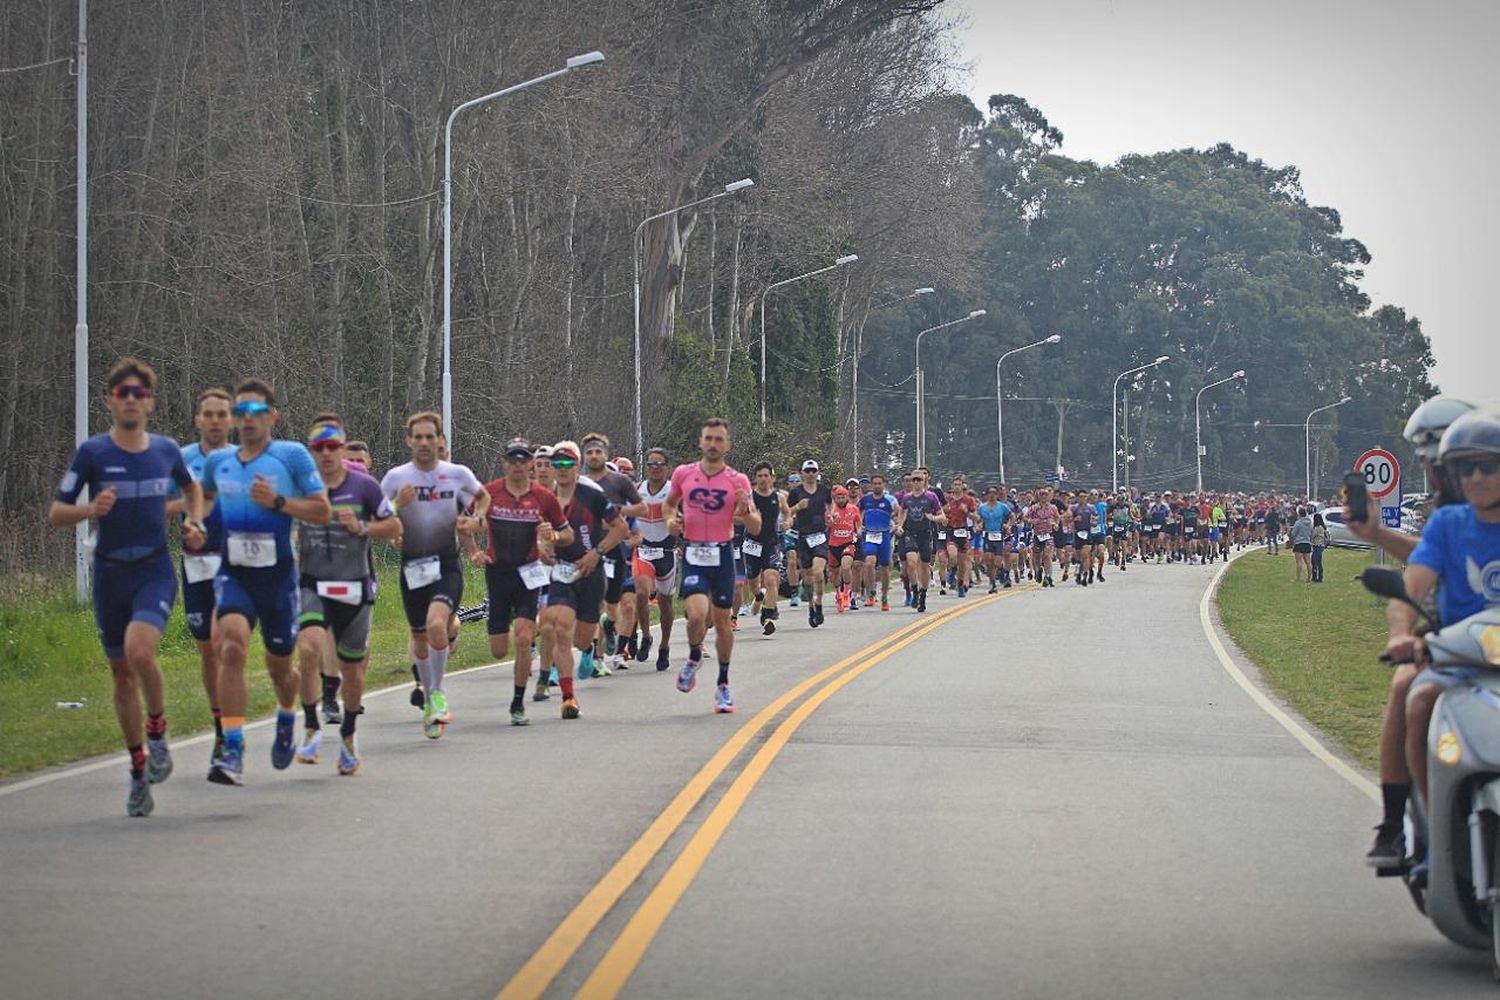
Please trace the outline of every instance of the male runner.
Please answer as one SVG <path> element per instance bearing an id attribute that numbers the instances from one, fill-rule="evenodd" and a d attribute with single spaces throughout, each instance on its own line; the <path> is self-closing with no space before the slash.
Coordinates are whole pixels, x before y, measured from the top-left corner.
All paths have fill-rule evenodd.
<path id="1" fill-rule="evenodd" d="M 952 489 L 944 509 L 948 540 L 947 544 L 948 562 L 956 569 L 955 584 L 959 598 L 967 596 L 970 580 L 970 545 L 971 529 L 979 504 L 968 491 L 966 480 L 956 476 L 952 483 Z"/>
<path id="2" fill-rule="evenodd" d="M 402 528 L 400 588 L 424 699 L 424 734 L 430 739 L 439 739 L 452 719 L 443 681 L 450 652 L 450 620 L 460 605 L 465 580 L 455 531 L 473 535 L 483 523 L 490 498 L 470 468 L 438 458 L 443 418 L 431 411 L 413 413 L 406 421 L 406 440 L 413 460 L 390 470 L 381 480 L 381 489 L 400 517 Z M 460 516 L 472 503 L 474 516 Z"/>
<path id="3" fill-rule="evenodd" d="M 202 550 L 207 537 L 202 521 L 204 498 L 175 441 L 145 430 L 154 408 L 155 372 L 148 364 L 128 356 L 116 361 L 107 374 L 104 402 L 112 417 L 110 431 L 88 438 L 76 450 L 47 515 L 50 525 L 69 528 L 85 520 L 97 523 L 93 556 L 93 610 L 99 638 L 112 675 L 115 711 L 130 758 L 130 781 L 126 807 L 128 817 L 146 817 L 155 809 L 150 786 L 165 781 L 174 768 L 167 743 L 163 677 L 156 654 L 176 596 L 177 580 L 167 546 L 167 502 L 173 483 L 183 492 L 188 515 L 183 527 L 184 547 Z M 83 488 L 89 489 L 90 502 L 77 503 Z M 143 749 L 142 700 L 146 708 Z"/>
<path id="4" fill-rule="evenodd" d="M 633 575 L 636 582 L 635 605 L 641 632 L 635 655 L 638 662 L 647 662 L 653 642 L 650 627 L 650 605 L 654 595 L 658 614 L 660 637 L 656 666 L 657 671 L 665 671 L 670 666 L 670 642 L 674 619 L 673 595 L 678 571 L 678 552 L 668 527 L 664 506 L 671 485 L 667 477 L 669 456 L 663 448 L 652 448 L 645 455 L 646 477 L 636 486 L 646 510 L 635 520 L 640 543 L 635 547 L 633 558 Z"/>
<path id="5" fill-rule="evenodd" d="M 251 632 L 259 623 L 267 667 L 277 698 L 276 734 L 271 750 L 273 768 L 284 769 L 292 762 L 295 750 L 296 705 L 301 681 L 292 660 L 298 630 L 299 582 L 291 539 L 293 523 L 328 524 L 332 505 L 311 456 L 302 443 L 273 439 L 272 432 L 280 418 L 273 389 L 259 379 L 244 379 L 235 387 L 232 411 L 237 423 L 240 446 L 212 452 L 204 467 L 202 483 L 206 495 L 216 496 L 225 531 L 225 559 L 214 579 L 216 614 L 212 635 L 220 668 L 218 692 L 224 714 L 225 750 L 207 776 L 214 783 L 238 786 L 243 783 L 244 721 L 249 699 L 245 670 Z"/>
<path id="6" fill-rule="evenodd" d="M 927 488 L 927 471 L 919 468 L 910 475 L 910 490 L 898 496 L 895 530 L 901 539 L 901 550 L 912 595 L 911 606 L 919 613 L 926 612 L 926 601 L 932 567 L 935 528 L 942 520 L 942 502 L 936 493 Z"/>
<path id="7" fill-rule="evenodd" d="M 838 486 L 832 490 L 833 506 L 827 510 L 828 541 L 830 565 L 837 567 L 836 609 L 840 613 L 846 610 L 858 611 L 859 607 L 854 574 L 856 544 L 861 525 L 861 510 L 851 502 L 850 492 L 847 486 Z"/>
<path id="8" fill-rule="evenodd" d="M 859 503 L 863 523 L 861 551 L 873 601 L 874 583 L 878 571 L 880 586 L 880 607 L 883 612 L 889 611 L 890 568 L 893 546 L 894 515 L 896 508 L 895 498 L 885 492 L 886 480 L 884 475 L 877 473 L 871 476 L 870 490 L 860 498 Z"/>
<path id="9" fill-rule="evenodd" d="M 715 699 L 715 713 L 732 713 L 735 708 L 728 681 L 734 638 L 730 627 L 735 581 L 731 543 L 735 518 L 742 518 L 749 534 L 759 534 L 762 526 L 759 512 L 752 502 L 749 480 L 724 462 L 731 445 L 728 421 L 716 417 L 706 420 L 700 432 L 700 461 L 677 466 L 671 477 L 671 490 L 664 506 L 674 531 L 683 538 L 685 560 L 681 590 L 686 618 L 690 655 L 678 675 L 677 688 L 685 694 L 694 690 L 711 604 L 719 671 Z"/>
<path id="10" fill-rule="evenodd" d="M 828 555 L 827 510 L 832 498 L 829 489 L 819 483 L 820 467 L 815 459 L 806 459 L 803 464 L 800 483 L 788 492 L 787 503 L 793 515 L 793 528 L 797 532 L 796 549 L 799 570 L 810 585 L 808 617 L 810 627 L 815 628 L 824 623 L 823 602 L 825 583 L 825 571 Z"/>
<path id="11" fill-rule="evenodd" d="M 983 534 L 983 550 L 984 566 L 990 582 L 989 593 L 994 594 L 1002 584 L 1009 589 L 1012 585 L 1007 559 L 1006 544 L 1006 528 L 1013 512 L 1011 506 L 1004 496 L 1005 486 L 991 485 L 986 488 L 984 502 L 979 505 L 976 511 Z"/>
<path id="12" fill-rule="evenodd" d="M 1058 530 L 1059 511 L 1052 502 L 1051 487 L 1044 487 L 1038 493 L 1035 502 L 1028 507 L 1025 516 L 1032 533 L 1033 578 L 1039 581 L 1043 588 L 1054 587 L 1052 568 L 1055 552 L 1054 535 Z"/>
<path id="13" fill-rule="evenodd" d="M 334 516 L 327 525 L 304 525 L 298 533 L 298 562 L 301 575 L 299 633 L 296 639 L 306 731 L 295 758 L 302 763 L 317 764 L 322 733 L 318 714 L 319 684 L 332 651 L 341 675 L 344 704 L 339 720 L 341 743 L 338 773 L 349 777 L 361 768 L 356 736 L 357 716 L 361 714 L 376 588 L 371 538 L 399 541 L 402 527 L 378 483 L 370 475 L 346 465 L 344 431 L 337 424 L 314 424 L 307 443 L 328 493 Z"/>
<path id="14" fill-rule="evenodd" d="M 777 605 L 782 554 L 779 530 L 780 522 L 790 522 L 791 516 L 784 494 L 776 489 L 774 470 L 770 463 L 762 461 L 755 466 L 752 500 L 760 517 L 760 530 L 755 532 L 746 531 L 742 546 L 748 582 L 756 589 L 755 600 L 759 607 L 759 617 L 764 637 L 774 634 L 779 616 Z"/>
<path id="15" fill-rule="evenodd" d="M 606 436 L 598 432 L 591 432 L 582 438 L 583 460 L 587 477 L 603 490 L 606 497 L 625 518 L 637 518 L 647 509 L 629 475 L 607 469 L 611 444 Z M 607 555 L 605 565 L 606 581 L 604 603 L 605 618 L 603 627 L 605 660 L 595 664 L 594 673 L 608 676 L 612 666 L 619 666 L 623 663 L 618 646 L 619 602 L 629 574 L 629 552 L 622 539 Z"/>

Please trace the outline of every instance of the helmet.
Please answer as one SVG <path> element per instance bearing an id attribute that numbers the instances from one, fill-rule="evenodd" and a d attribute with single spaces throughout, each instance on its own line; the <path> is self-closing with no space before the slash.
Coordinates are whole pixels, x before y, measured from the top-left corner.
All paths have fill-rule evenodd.
<path id="1" fill-rule="evenodd" d="M 1414 447 L 1419 458 L 1435 462 L 1438 457 L 1438 446 L 1445 430 L 1460 417 L 1474 410 L 1473 405 L 1451 397 L 1435 396 L 1419 405 L 1410 416 L 1403 432 L 1403 437 Z"/>
<path id="2" fill-rule="evenodd" d="M 1455 419 L 1442 436 L 1438 452 L 1439 462 L 1446 463 L 1452 459 L 1479 456 L 1500 456 L 1500 418 L 1485 412 L 1471 411 Z"/>

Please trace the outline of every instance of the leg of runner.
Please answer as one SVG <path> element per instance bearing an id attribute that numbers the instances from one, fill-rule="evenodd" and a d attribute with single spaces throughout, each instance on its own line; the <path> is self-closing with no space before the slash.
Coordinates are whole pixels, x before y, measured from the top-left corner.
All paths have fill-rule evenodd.
<path id="1" fill-rule="evenodd" d="M 579 709 L 575 694 L 574 655 L 576 616 L 575 609 L 571 606 L 550 604 L 540 612 L 538 626 L 544 648 L 550 653 L 550 661 L 545 658 L 540 661 L 540 673 L 544 676 L 554 667 L 558 674 L 560 691 L 563 701 L 561 712 L 564 719 L 575 719 L 579 717 Z M 577 630 L 584 646 L 592 644 L 593 629 Z"/>
<path id="2" fill-rule="evenodd" d="M 313 764 L 318 763 L 321 732 L 318 711 L 321 683 L 325 668 L 325 654 L 331 653 L 331 644 L 322 609 L 303 611 L 296 648 L 300 680 L 300 694 L 304 713 L 305 729 L 304 738 L 296 753 L 298 763 Z"/>
<path id="3" fill-rule="evenodd" d="M 368 650 L 365 656 L 356 661 L 341 660 L 339 664 L 342 679 L 343 703 L 343 717 L 340 724 L 341 747 L 338 771 L 341 776 L 352 776 L 362 767 L 358 751 L 356 729 L 357 719 L 363 710 L 362 704 L 368 661 Z"/>

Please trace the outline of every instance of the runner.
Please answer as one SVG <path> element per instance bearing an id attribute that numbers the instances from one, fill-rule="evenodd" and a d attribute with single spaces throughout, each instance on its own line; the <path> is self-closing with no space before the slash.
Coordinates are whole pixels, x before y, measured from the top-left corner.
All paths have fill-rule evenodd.
<path id="1" fill-rule="evenodd" d="M 550 634 L 551 665 L 557 670 L 563 699 L 561 714 L 562 719 L 578 719 L 581 713 L 574 691 L 573 647 L 585 652 L 592 647 L 606 589 L 606 577 L 602 565 L 607 553 L 616 549 L 628 533 L 628 524 L 601 489 L 579 480 L 580 448 L 570 440 L 553 445 L 551 460 L 557 483 L 555 496 L 571 530 L 569 540 L 552 544 L 552 562 L 546 609 L 540 613 L 541 630 Z"/>
<path id="2" fill-rule="evenodd" d="M 603 623 L 605 659 L 599 660 L 594 656 L 591 643 L 589 652 L 579 663 L 579 674 L 585 678 L 593 674 L 607 676 L 612 672 L 611 667 L 624 665 L 618 646 L 619 601 L 624 591 L 630 567 L 629 551 L 622 541 L 606 554 L 604 609 L 606 616 Z M 581 439 L 586 477 L 603 490 L 606 497 L 625 518 L 637 518 L 647 509 L 629 476 L 607 468 L 611 443 L 603 433 L 590 432 Z"/>
<path id="3" fill-rule="evenodd" d="M 1055 553 L 1054 534 L 1058 532 L 1059 513 L 1052 500 L 1050 487 L 1044 487 L 1038 492 L 1036 501 L 1028 507 L 1025 516 L 1032 534 L 1032 555 L 1033 577 L 1045 588 L 1054 587 L 1052 568 Z"/>
<path id="4" fill-rule="evenodd" d="M 870 600 L 873 601 L 875 579 L 878 572 L 880 587 L 880 607 L 882 612 L 889 612 L 890 569 L 893 546 L 893 516 L 896 509 L 896 499 L 885 492 L 886 482 L 884 475 L 877 473 L 871 477 L 870 491 L 860 498 L 859 505 L 863 526 L 861 551 L 870 588 Z"/>
<path id="5" fill-rule="evenodd" d="M 156 656 L 176 596 L 177 578 L 168 550 L 167 505 L 172 484 L 181 490 L 188 516 L 182 527 L 184 547 L 202 551 L 208 538 L 203 524 L 204 494 L 185 463 L 178 443 L 145 429 L 154 409 L 155 372 L 148 364 L 128 356 L 116 361 L 107 374 L 104 402 L 111 415 L 111 430 L 87 439 L 76 450 L 47 515 L 50 525 L 70 528 L 85 520 L 98 524 L 93 547 L 93 608 L 98 634 L 112 675 L 115 711 L 130 759 L 130 781 L 125 810 L 129 817 L 146 817 L 155 809 L 151 786 L 165 781 L 174 769 L 166 737 L 164 679 Z M 83 488 L 89 489 L 90 502 L 77 503 Z M 147 712 L 143 727 L 142 701 Z"/>
<path id="6" fill-rule="evenodd" d="M 223 546 L 222 516 L 216 505 L 209 505 L 204 519 L 206 540 L 200 549 L 184 548 L 182 562 L 182 598 L 188 630 L 198 648 L 201 678 L 212 715 L 215 735 L 210 764 L 218 759 L 224 747 L 222 713 L 217 694 L 219 668 L 211 639 L 211 629 L 214 615 L 213 578 L 222 562 Z M 183 460 L 195 478 L 200 480 L 208 455 L 228 444 L 232 398 L 225 388 L 209 388 L 199 394 L 194 422 L 199 434 L 199 439 L 183 448 Z M 169 515 L 183 515 L 186 511 L 186 501 L 178 497 L 167 504 Z"/>
<path id="7" fill-rule="evenodd" d="M 760 531 L 746 533 L 742 546 L 748 579 L 756 589 L 755 600 L 764 637 L 774 634 L 779 616 L 777 605 L 782 555 L 778 525 L 792 520 L 785 496 L 775 486 L 774 468 L 767 461 L 755 465 L 752 500 L 760 517 Z"/>
<path id="8" fill-rule="evenodd" d="M 1006 550 L 1006 531 L 1013 512 L 1012 507 L 1005 497 L 1005 486 L 991 485 L 986 488 L 984 502 L 979 505 L 977 512 L 983 534 L 983 553 L 984 567 L 990 582 L 988 593 L 994 594 L 1002 584 L 1007 589 L 1012 586 Z"/>
<path id="9" fill-rule="evenodd" d="M 323 723 L 330 725 L 341 725 L 342 717 L 339 709 L 338 692 L 343 680 L 332 641 L 326 630 L 319 634 L 325 641 L 320 656 L 312 661 L 318 668 L 321 679 Z M 322 425 L 331 425 L 346 433 L 341 416 L 333 411 L 322 411 L 313 417 L 309 427 L 316 428 Z M 301 628 L 299 622 L 299 674 L 303 664 L 301 656 Z M 305 692 L 311 680 L 304 673 L 300 682 Z M 337 521 L 336 510 L 333 521 Z M 298 546 L 300 552 L 300 540 Z"/>
<path id="10" fill-rule="evenodd" d="M 273 389 L 260 379 L 244 379 L 235 387 L 232 411 L 238 426 L 239 446 L 213 452 L 205 464 L 202 481 L 205 494 L 217 497 L 225 531 L 225 558 L 214 580 L 216 613 L 212 636 L 220 669 L 218 693 L 224 714 L 225 750 L 209 771 L 210 782 L 238 786 L 243 782 L 244 720 L 249 700 L 245 669 L 252 630 L 259 624 L 267 667 L 277 698 L 276 734 L 271 750 L 273 768 L 288 768 L 295 753 L 296 708 L 301 680 L 291 660 L 298 632 L 299 582 L 291 540 L 293 522 L 328 524 L 332 505 L 311 456 L 302 443 L 272 439 L 272 433 L 280 418 Z"/>
<path id="11" fill-rule="evenodd" d="M 854 574 L 856 543 L 860 534 L 861 520 L 860 508 L 851 502 L 850 489 L 846 486 L 838 486 L 832 490 L 833 504 L 827 513 L 829 556 L 830 566 L 837 568 L 836 611 L 859 611 L 858 596 Z"/>
<path id="12" fill-rule="evenodd" d="M 334 423 L 314 423 L 307 443 L 329 496 L 334 518 L 327 524 L 302 525 L 297 536 L 301 610 L 297 643 L 306 736 L 295 757 L 300 763 L 317 764 L 322 733 L 318 713 L 319 681 L 335 656 L 342 681 L 344 704 L 338 719 L 341 741 L 338 774 L 350 776 L 361 768 L 356 735 L 357 717 L 361 714 L 376 588 L 371 538 L 399 541 L 402 527 L 378 483 L 366 473 L 345 465 L 345 431 Z M 327 683 L 323 692 L 326 710 Z"/>
<path id="13" fill-rule="evenodd" d="M 380 483 L 402 523 L 401 563 L 399 583 L 420 683 L 425 696 L 423 708 L 424 735 L 433 740 L 441 737 L 452 718 L 443 682 L 450 653 L 451 619 L 460 605 L 465 580 L 455 531 L 472 536 L 483 523 L 490 499 L 470 468 L 438 458 L 442 426 L 441 416 L 428 410 L 412 414 L 406 421 L 406 440 L 413 460 L 388 471 Z M 473 503 L 475 514 L 471 517 L 460 516 Z"/>
<path id="14" fill-rule="evenodd" d="M 633 574 L 636 584 L 636 617 L 641 626 L 641 635 L 635 655 L 638 662 L 647 662 L 653 642 L 650 626 L 650 606 L 654 596 L 658 614 L 660 637 L 656 665 L 658 671 L 666 671 L 670 664 L 670 642 L 674 619 L 673 595 L 678 569 L 678 553 L 668 527 L 664 506 L 671 487 L 667 477 L 669 456 L 663 448 L 652 448 L 645 455 L 646 478 L 636 487 L 647 509 L 636 520 L 638 538 L 633 557 Z"/>
<path id="15" fill-rule="evenodd" d="M 687 623 L 689 656 L 678 675 L 677 688 L 684 693 L 693 691 L 702 656 L 702 646 L 712 605 L 718 672 L 715 699 L 715 713 L 732 713 L 735 708 L 729 684 L 729 671 L 734 639 L 729 623 L 734 595 L 734 573 L 731 545 L 735 517 L 743 518 L 749 534 L 758 535 L 762 527 L 759 513 L 751 501 L 749 480 L 724 462 L 730 447 L 730 425 L 720 417 L 706 420 L 700 434 L 701 459 L 697 463 L 680 465 L 672 473 L 670 492 L 664 506 L 673 530 L 683 538 L 685 558 L 681 591 Z"/>
<path id="16" fill-rule="evenodd" d="M 932 568 L 935 527 L 942 518 L 942 503 L 937 494 L 927 488 L 927 472 L 919 469 L 910 474 L 910 489 L 897 497 L 897 510 L 895 530 L 901 541 L 901 551 L 911 595 L 909 605 L 919 613 L 926 612 L 926 602 Z"/>
<path id="17" fill-rule="evenodd" d="M 820 467 L 816 460 L 807 458 L 802 465 L 801 482 L 790 490 L 787 497 L 788 506 L 793 515 L 793 526 L 797 534 L 796 547 L 798 568 L 808 586 L 808 618 L 810 627 L 816 628 L 824 622 L 823 601 L 825 585 L 825 570 L 828 556 L 827 511 L 832 498 L 829 489 L 819 483 Z"/>
<path id="18" fill-rule="evenodd" d="M 801 588 L 801 568 L 798 563 L 798 533 L 795 527 L 793 518 L 789 513 L 781 525 L 782 530 L 781 541 L 786 570 L 786 584 L 789 597 L 789 606 L 794 609 L 798 607 Z M 796 473 L 790 473 L 787 478 L 787 490 L 783 492 L 784 497 L 800 484 L 802 478 Z"/>
<path id="19" fill-rule="evenodd" d="M 970 545 L 971 531 L 979 504 L 968 492 L 966 480 L 961 477 L 953 477 L 951 493 L 944 508 L 944 515 L 948 538 L 947 547 L 949 563 L 955 568 L 954 584 L 960 598 L 967 596 L 970 580 Z"/>
<path id="20" fill-rule="evenodd" d="M 1086 586 L 1093 582 L 1093 560 L 1092 556 L 1093 540 L 1092 524 L 1095 511 L 1093 503 L 1080 490 L 1069 510 L 1071 517 L 1073 550 L 1078 562 L 1078 566 L 1075 581 L 1079 586 Z"/>

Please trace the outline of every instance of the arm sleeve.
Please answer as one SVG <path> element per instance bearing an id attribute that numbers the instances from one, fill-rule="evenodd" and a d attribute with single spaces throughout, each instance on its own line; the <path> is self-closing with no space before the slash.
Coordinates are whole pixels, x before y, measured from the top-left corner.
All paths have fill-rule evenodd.
<path id="1" fill-rule="evenodd" d="M 69 504 L 76 503 L 82 489 L 90 480 L 93 466 L 91 449 L 81 446 L 75 452 L 68 470 L 62 478 L 55 497 L 57 501 Z"/>

